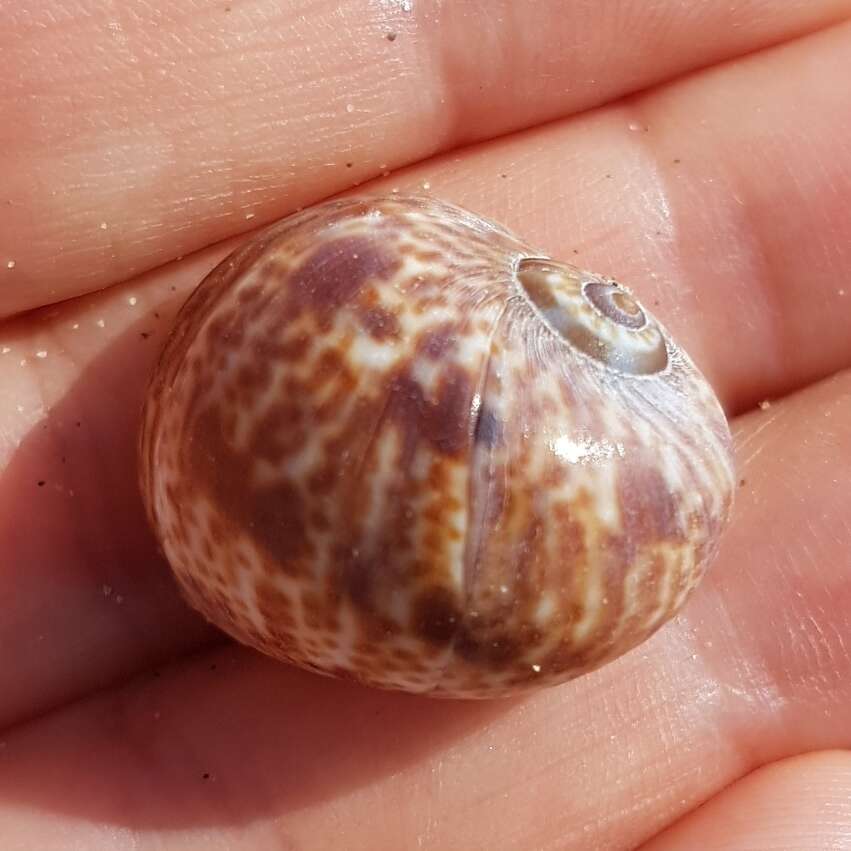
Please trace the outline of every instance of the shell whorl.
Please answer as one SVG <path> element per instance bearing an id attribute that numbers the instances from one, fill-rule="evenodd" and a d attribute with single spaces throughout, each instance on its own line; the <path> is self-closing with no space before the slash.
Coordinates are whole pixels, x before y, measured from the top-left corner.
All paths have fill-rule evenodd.
<path id="1" fill-rule="evenodd" d="M 528 258 L 519 261 L 517 274 L 518 282 L 541 316 L 542 320 L 578 350 L 618 371 L 635 375 L 661 372 L 668 365 L 668 353 L 664 335 L 654 320 L 647 315 L 631 294 L 622 286 L 611 280 L 603 280 L 570 265 L 549 260 Z"/>
<path id="2" fill-rule="evenodd" d="M 677 611 L 706 569 L 730 511 L 734 481 L 727 425 L 715 395 L 684 353 L 633 296 L 613 282 L 549 260 L 497 225 L 435 199 L 357 198 L 323 204 L 268 229 L 216 268 L 185 305 L 150 385 L 141 448 L 142 490 L 154 529 L 189 601 L 236 638 L 264 651 L 325 673 L 347 675 L 377 686 L 454 696 L 492 696 L 557 682 L 587 672 L 642 641 Z"/>

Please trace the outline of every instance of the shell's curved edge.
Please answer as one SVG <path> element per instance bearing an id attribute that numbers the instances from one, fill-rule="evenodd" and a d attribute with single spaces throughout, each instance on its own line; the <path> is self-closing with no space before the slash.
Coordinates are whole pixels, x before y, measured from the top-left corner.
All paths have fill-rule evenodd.
<path id="1" fill-rule="evenodd" d="M 710 563 L 731 510 L 734 480 L 729 431 L 721 407 L 707 382 L 655 318 L 605 278 L 553 261 L 493 222 L 435 199 L 368 196 L 326 202 L 268 227 L 212 271 L 182 308 L 150 383 L 140 441 L 140 482 L 149 517 L 186 597 L 204 615 L 242 642 L 301 666 L 387 688 L 451 697 L 493 697 L 550 685 L 590 671 L 647 638 L 681 607 Z M 576 320 L 554 315 L 544 322 L 534 297 L 518 291 L 518 265 L 533 258 L 554 266 L 542 279 L 556 290 L 550 310 L 574 310 L 589 280 L 602 304 Z"/>

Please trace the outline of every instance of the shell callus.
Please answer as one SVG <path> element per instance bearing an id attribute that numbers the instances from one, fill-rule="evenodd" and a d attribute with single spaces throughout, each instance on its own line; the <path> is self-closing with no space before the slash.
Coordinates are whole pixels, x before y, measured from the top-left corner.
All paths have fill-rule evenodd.
<path id="1" fill-rule="evenodd" d="M 187 301 L 153 376 L 145 409 L 141 453 L 141 487 L 153 527 L 189 602 L 235 638 L 277 658 L 378 686 L 446 696 L 489 697 L 554 684 L 592 670 L 643 640 L 679 610 L 711 559 L 732 506 L 733 474 L 728 427 L 713 392 L 685 355 L 629 292 L 613 282 L 545 258 L 499 226 L 436 200 L 394 197 L 329 202 L 273 225 L 222 263 Z"/>

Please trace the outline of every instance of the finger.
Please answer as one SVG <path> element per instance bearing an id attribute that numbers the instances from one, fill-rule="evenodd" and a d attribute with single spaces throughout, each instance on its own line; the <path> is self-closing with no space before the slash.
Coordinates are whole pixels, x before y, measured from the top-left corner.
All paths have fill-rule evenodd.
<path id="1" fill-rule="evenodd" d="M 136 842 L 151 841 L 167 828 L 174 851 L 194 847 L 199 830 L 214 830 L 221 843 L 236 850 L 283 842 L 319 850 L 337 848 L 342 834 L 351 850 L 406 847 L 418 835 L 427 848 L 633 848 L 758 766 L 807 750 L 843 747 L 851 740 L 851 658 L 847 636 L 851 627 L 851 529 L 844 519 L 847 483 L 835 472 L 851 466 L 851 376 L 850 372 L 744 418 L 736 427 L 746 485 L 717 566 L 684 614 L 640 648 L 592 675 L 521 701 L 472 703 L 432 701 L 364 689 L 302 673 L 236 648 L 197 658 L 108 695 L 101 695 L 7 734 L 0 777 L 0 838 L 24 825 L 33 837 L 56 829 L 67 842 L 93 848 L 103 825 L 132 834 Z"/>
<path id="2" fill-rule="evenodd" d="M 770 848 L 774 851 L 829 851 L 847 846 L 851 835 L 851 752 L 828 752 L 800 756 L 767 766 L 742 779 L 643 847 L 643 851 L 677 851 L 698 848 L 708 851 L 745 851 Z"/>
<path id="3" fill-rule="evenodd" d="M 138 0 L 109 9 L 89 0 L 69 10 L 58 0 L 31 0 L 9 6 L 0 35 L 2 143 L 0 226 L 1 315 L 57 301 L 119 281 L 394 168 L 450 148 L 589 107 L 697 67 L 793 37 L 849 16 L 851 0 L 812 0 L 808 3 L 704 2 L 685 11 L 679 0 L 584 3 L 501 1 L 497 4 L 385 3 L 275 3 L 270 0 L 244 0 L 238 3 L 185 0 L 163 7 Z"/>
<path id="4" fill-rule="evenodd" d="M 713 71 L 673 88 L 679 93 L 668 108 L 677 139 L 696 153 L 678 166 L 660 153 L 653 133 L 631 133 L 621 106 L 487 146 L 410 172 L 398 186 L 415 188 L 430 180 L 434 191 L 512 225 L 554 255 L 624 278 L 672 329 L 710 377 L 728 409 L 734 411 L 851 364 L 851 341 L 847 332 L 851 297 L 836 294 L 837 282 L 851 278 L 851 222 L 841 214 L 832 222 L 822 212 L 826 183 L 836 206 L 851 202 L 851 151 L 844 143 L 850 114 L 845 87 L 821 85 L 824 80 L 851 76 L 848 27 L 750 59 L 740 71 Z M 172 647 L 185 650 L 196 636 L 176 614 L 173 633 L 155 628 L 158 603 L 149 580 L 154 554 L 137 501 L 133 428 L 149 367 L 177 301 L 228 248 L 223 245 L 110 292 L 16 321 L 13 336 L 0 340 L 0 384 L 9 395 L 2 432 L 9 442 L 0 495 L 8 509 L 0 517 L 0 590 L 22 614 L 0 621 L 0 677 L 5 677 L 3 720 L 9 721 L 82 694 L 96 676 L 99 684 L 149 661 L 152 643 L 163 653 L 170 635 L 186 636 Z M 767 130 L 757 118 L 732 122 L 726 91 L 738 92 L 742 117 L 758 99 L 769 128 L 778 128 L 789 114 L 810 133 L 807 152 L 796 156 L 798 180 L 782 180 L 793 152 L 759 145 Z M 769 213 L 741 228 L 737 205 L 725 203 L 732 191 L 751 207 L 757 187 L 709 183 L 701 163 L 716 156 L 715 176 L 736 160 L 742 173 L 759 169 L 773 188 Z M 104 584 L 117 588 L 120 575 L 127 602 L 140 607 L 139 621 L 148 626 L 129 633 L 127 612 L 93 593 Z M 693 242 L 693 229 L 718 247 L 704 270 L 688 263 L 679 241 Z M 772 274 L 727 262 L 727 257 L 757 254 L 769 245 Z M 44 491 L 33 484 L 46 479 L 77 496 L 47 504 Z M 25 665 L 15 649 L 22 640 L 38 648 L 46 662 Z M 662 90 L 633 106 L 641 116 L 655 115 L 654 99 L 672 97 Z M 113 492 L 126 510 L 117 516 L 103 498 Z M 708 230 L 705 209 L 718 204 L 723 212 Z M 68 587 L 80 587 L 77 609 L 66 606 Z M 77 467 L 61 463 L 62 455 L 83 459 Z M 698 108 L 707 125 L 690 121 Z M 82 638 L 69 645 L 68 629 Z M 67 426 L 82 418 L 85 429 Z M 834 243 L 826 252 L 826 230 Z"/>

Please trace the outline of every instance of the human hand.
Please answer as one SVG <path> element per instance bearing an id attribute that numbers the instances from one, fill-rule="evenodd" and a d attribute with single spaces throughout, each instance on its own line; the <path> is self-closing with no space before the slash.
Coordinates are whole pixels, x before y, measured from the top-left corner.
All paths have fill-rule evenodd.
<path id="1" fill-rule="evenodd" d="M 5 849 L 393 849 L 706 849 L 836 847 L 851 834 L 851 734 L 851 528 L 846 515 L 851 447 L 851 30 L 849 0 L 702 2 L 593 0 L 514 2 L 181 0 L 166 4 L 1 0 L 0 315 L 0 542 L 0 845 Z M 648 304 L 705 371 L 733 419 L 741 476 L 733 525 L 711 573 L 682 615 L 643 646 L 591 676 L 528 698 L 484 703 L 442 702 L 371 690 L 302 673 L 227 643 L 184 607 L 145 525 L 136 486 L 135 438 L 146 379 L 175 311 L 201 277 L 254 227 L 353 186 L 429 192 L 494 218 L 564 260 L 623 279 Z"/>

